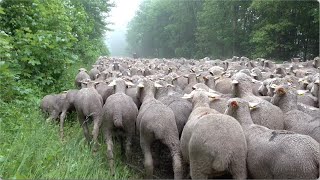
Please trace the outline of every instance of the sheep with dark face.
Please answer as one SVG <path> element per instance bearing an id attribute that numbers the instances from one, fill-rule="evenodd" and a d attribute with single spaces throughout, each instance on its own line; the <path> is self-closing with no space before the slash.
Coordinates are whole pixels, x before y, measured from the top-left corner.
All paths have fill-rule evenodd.
<path id="1" fill-rule="evenodd" d="M 155 140 L 159 140 L 169 148 L 172 158 L 173 164 L 174 178 L 178 179 L 182 178 L 182 172 L 181 157 L 179 135 L 173 111 L 170 108 L 154 98 L 155 96 L 155 92 L 157 87 L 162 87 L 162 86 L 149 80 L 145 79 L 138 84 L 138 96 L 141 102 L 142 102 L 137 119 L 136 126 L 140 133 L 140 145 L 143 151 L 144 155 L 144 164 L 146 171 L 146 178 L 151 178 L 153 174 L 153 160 L 151 152 L 151 145 Z"/>
<path id="2" fill-rule="evenodd" d="M 234 178 L 241 179 L 245 179 L 247 175 L 246 170 L 246 159 L 247 149 L 244 134 L 240 125 L 234 118 L 220 113 L 210 108 L 208 96 L 212 96 L 212 94 L 203 90 L 196 90 L 189 94 L 184 96 L 184 98 L 191 98 L 193 103 L 193 110 L 183 131 L 181 138 L 181 149 L 185 163 L 190 164 L 190 172 L 192 179 L 199 179 L 197 178 L 205 179 L 210 177 L 208 176 L 217 176 L 222 175 L 228 170 Z"/>
<path id="3" fill-rule="evenodd" d="M 125 94 L 127 87 L 134 85 L 130 82 L 127 82 L 122 79 L 117 79 L 113 81 L 107 86 L 114 88 L 113 89 L 115 93 L 109 96 L 106 101 L 103 107 L 103 122 L 102 124 L 105 141 L 107 145 L 107 156 L 109 160 L 109 164 L 111 169 L 111 173 L 114 174 L 113 148 L 113 144 L 112 139 L 114 129 L 119 129 L 124 131 L 126 137 L 125 148 L 125 152 L 127 160 L 130 160 L 131 156 L 131 150 L 132 140 L 135 133 L 135 126 L 136 118 L 138 114 L 138 110 L 136 106 L 131 97 Z M 122 145 L 125 142 L 121 142 Z"/>
<path id="4" fill-rule="evenodd" d="M 85 80 L 90 79 L 90 77 L 87 73 L 87 70 L 85 68 L 81 68 L 80 67 L 79 72 L 76 77 L 75 80 L 75 86 L 80 89 L 82 84 L 80 83 Z"/>
<path id="5" fill-rule="evenodd" d="M 287 85 L 281 85 L 283 86 L 278 86 L 275 91 L 276 92 L 271 101 L 271 103 L 275 104 L 275 105 L 279 106 L 284 113 L 284 129 L 292 131 L 297 133 L 309 135 L 317 141 L 320 142 L 320 119 L 315 119 L 303 112 L 298 110 L 297 101 L 297 93 L 295 89 Z"/>
<path id="6" fill-rule="evenodd" d="M 243 73 L 239 72 L 240 73 L 237 73 L 232 77 L 233 81 L 233 93 L 234 97 L 238 97 L 251 102 L 258 103 L 260 108 L 253 110 L 251 113 L 252 118 L 254 123 L 267 127 L 271 129 L 283 129 L 284 125 L 283 124 L 283 117 L 284 117 L 283 113 L 280 108 L 263 99 L 253 95 L 252 90 L 252 78 Z"/>
<path id="7" fill-rule="evenodd" d="M 94 147 L 93 151 L 96 152 L 98 147 L 98 139 L 99 131 L 102 120 L 102 112 L 103 100 L 100 94 L 96 91 L 95 87 L 97 83 L 98 82 L 90 81 L 88 82 L 83 82 L 84 86 L 76 95 L 74 103 L 77 112 L 78 118 L 80 124 L 83 129 L 86 140 L 89 142 L 91 141 L 91 138 L 89 134 L 88 123 L 89 118 L 93 118 L 93 123 L 94 125 L 92 133 L 93 137 Z"/>
<path id="8" fill-rule="evenodd" d="M 249 108 L 259 108 L 256 103 L 254 104 L 250 104 L 245 100 L 238 98 L 229 99 L 227 112 L 226 113 L 239 121 L 244 131 L 247 142 L 248 151 L 247 160 L 248 173 L 255 179 L 270 179 L 274 178 L 285 179 L 315 179 L 319 177 L 319 160 L 320 156 L 319 147 L 319 143 L 309 136 L 297 134 L 291 131 L 279 130 L 272 130 L 262 126 L 254 124 L 252 120 Z"/>

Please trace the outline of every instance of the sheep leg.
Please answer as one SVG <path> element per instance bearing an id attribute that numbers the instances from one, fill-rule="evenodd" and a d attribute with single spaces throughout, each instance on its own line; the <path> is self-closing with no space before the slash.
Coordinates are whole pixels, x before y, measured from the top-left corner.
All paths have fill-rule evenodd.
<path id="1" fill-rule="evenodd" d="M 124 156 L 125 154 L 125 147 L 124 143 L 125 145 L 123 134 L 121 133 L 117 136 L 119 136 L 120 144 L 121 156 Z"/>
<path id="2" fill-rule="evenodd" d="M 129 132 L 126 136 L 126 145 L 125 149 L 126 148 L 125 150 L 126 158 L 128 162 L 131 161 L 132 154 L 131 151 L 132 142 L 133 138 L 133 134 L 134 132 L 130 133 Z"/>
<path id="3" fill-rule="evenodd" d="M 83 129 L 84 135 L 85 137 L 88 142 L 89 144 L 91 139 L 90 137 L 88 127 L 87 122 L 84 121 L 85 119 L 83 114 L 79 113 L 78 114 L 78 118 L 79 122 Z"/>
<path id="4" fill-rule="evenodd" d="M 93 148 L 93 152 L 97 152 L 98 148 L 98 139 L 99 131 L 101 124 L 101 119 L 98 115 L 98 117 L 94 117 L 94 125 L 92 133 L 93 137 L 94 146 Z"/>
<path id="5" fill-rule="evenodd" d="M 206 174 L 202 173 L 200 169 L 197 167 L 196 163 L 190 163 L 190 171 L 191 179 L 208 179 L 208 176 Z"/>
<path id="6" fill-rule="evenodd" d="M 62 142 L 64 138 L 64 129 L 63 131 L 64 127 L 64 120 L 66 116 L 66 111 L 63 111 L 60 116 L 60 135 Z"/>
<path id="7" fill-rule="evenodd" d="M 109 163 L 109 167 L 111 171 L 111 172 L 112 177 L 115 173 L 114 164 L 113 151 L 113 147 L 112 134 L 111 129 L 108 129 L 105 124 L 104 127 L 104 134 L 105 142 L 107 146 L 107 156 Z"/>
<path id="8" fill-rule="evenodd" d="M 173 163 L 174 179 L 182 179 L 183 170 L 181 156 L 180 147 L 178 137 L 178 135 L 175 139 L 174 137 L 175 140 L 166 140 L 165 139 L 164 144 L 168 146 L 171 154 Z"/>
<path id="9" fill-rule="evenodd" d="M 144 178 L 148 179 L 152 179 L 153 173 L 153 161 L 151 151 L 151 143 L 146 141 L 144 137 L 142 136 L 141 135 L 140 141 L 140 145 L 142 149 L 144 156 L 144 165 L 146 172 L 146 177 Z"/>
<path id="10" fill-rule="evenodd" d="M 234 159 L 231 161 L 230 168 L 230 172 L 233 177 L 233 179 L 245 179 L 247 178 L 246 165 L 246 158 L 244 157 L 241 159 Z"/>

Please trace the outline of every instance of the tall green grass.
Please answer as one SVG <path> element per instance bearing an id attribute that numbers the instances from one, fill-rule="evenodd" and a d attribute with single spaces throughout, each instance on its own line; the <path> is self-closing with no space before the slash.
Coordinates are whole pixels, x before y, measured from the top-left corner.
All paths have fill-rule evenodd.
<path id="1" fill-rule="evenodd" d="M 135 172 L 126 166 L 125 162 L 121 156 L 119 144 L 115 143 L 115 162 L 116 168 L 115 175 L 111 177 L 108 165 L 108 161 L 106 157 L 106 148 L 101 139 L 101 145 L 97 154 L 93 155 L 92 151 L 85 140 L 82 129 L 76 119 L 75 113 L 68 116 L 65 125 L 65 140 L 63 143 L 60 139 L 58 130 L 60 125 L 53 123 L 46 123 L 45 118 L 39 108 L 39 102 L 42 97 L 39 95 L 30 96 L 22 101 L 17 100 L 9 103 L 5 103 L 0 100 L 0 177 L 7 179 L 118 179 L 141 178 L 141 175 Z M 72 69 L 76 69 L 67 74 L 64 79 L 68 81 L 61 88 L 55 90 L 60 91 L 73 85 L 72 80 L 77 71 L 77 67 Z"/>

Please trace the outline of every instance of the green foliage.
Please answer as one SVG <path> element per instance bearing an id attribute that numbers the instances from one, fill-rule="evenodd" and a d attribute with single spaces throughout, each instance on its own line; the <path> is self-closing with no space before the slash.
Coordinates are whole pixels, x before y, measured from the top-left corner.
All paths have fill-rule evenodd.
<path id="1" fill-rule="evenodd" d="M 20 80 L 27 80 L 46 90 L 56 85 L 58 81 L 70 65 L 78 61 L 82 61 L 82 63 L 87 64 L 92 63 L 99 55 L 108 55 L 108 51 L 103 41 L 103 36 L 107 29 L 107 23 L 105 19 L 110 11 L 111 5 L 108 0 L 96 0 L 92 1 L 78 0 L 59 0 L 43 1 L 39 0 L 19 1 L 4 0 L 0 2 L 1 8 L 0 13 L 1 25 L 0 44 L 4 47 L 1 51 L 0 59 L 6 61 L 9 66 L 10 71 L 15 72 L 15 77 Z"/>
<path id="2" fill-rule="evenodd" d="M 276 0 L 268 1 L 262 1 L 254 0 L 250 8 L 255 11 L 255 16 L 257 20 L 250 40 L 255 47 L 256 47 L 252 54 L 255 57 L 272 57 L 283 60 L 287 60 L 292 57 L 299 56 L 306 60 L 308 58 L 312 58 L 319 55 L 319 3 L 316 1 L 280 1 Z"/>

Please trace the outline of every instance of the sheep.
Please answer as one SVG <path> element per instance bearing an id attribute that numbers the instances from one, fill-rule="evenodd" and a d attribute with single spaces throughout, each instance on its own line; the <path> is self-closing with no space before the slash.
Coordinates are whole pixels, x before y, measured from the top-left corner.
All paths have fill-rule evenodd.
<path id="1" fill-rule="evenodd" d="M 136 118 L 138 114 L 138 109 L 136 105 L 133 101 L 132 98 L 125 94 L 127 87 L 133 85 L 132 83 L 119 78 L 112 81 L 108 86 L 112 88 L 115 93 L 109 96 L 106 101 L 103 107 L 103 118 L 102 125 L 105 141 L 107 145 L 107 156 L 109 160 L 109 165 L 111 170 L 111 174 L 114 175 L 114 171 L 115 171 L 114 167 L 113 154 L 113 146 L 112 137 L 114 129 L 122 129 L 125 133 L 126 137 L 125 154 L 128 162 L 131 158 L 131 150 L 132 140 L 135 133 L 135 126 Z M 123 142 L 120 143 L 123 144 Z"/>
<path id="2" fill-rule="evenodd" d="M 182 95 L 179 94 L 174 92 L 171 84 L 163 83 L 159 82 L 163 87 L 157 89 L 156 96 L 159 101 L 171 108 L 175 116 L 175 119 L 179 134 L 179 138 L 185 125 L 192 110 L 192 105 L 188 100 L 182 99 Z"/>
<path id="3" fill-rule="evenodd" d="M 87 70 L 85 68 L 81 68 L 80 67 L 79 72 L 76 76 L 75 81 L 75 87 L 76 87 L 80 89 L 82 84 L 81 82 L 86 79 L 90 79 L 90 77 L 87 73 Z"/>
<path id="4" fill-rule="evenodd" d="M 151 178 L 153 174 L 153 161 L 151 151 L 151 145 L 155 140 L 159 140 L 169 148 L 172 157 L 173 163 L 174 179 L 182 179 L 182 172 L 181 157 L 179 137 L 178 130 L 176 125 L 175 118 L 173 111 L 168 107 L 159 101 L 155 99 L 155 92 L 157 87 L 161 87 L 161 85 L 157 83 L 153 83 L 152 81 L 147 79 L 143 79 L 143 82 L 138 83 L 138 95 L 139 99 L 142 103 L 138 115 L 136 125 L 138 130 L 140 134 L 140 145 L 143 151 L 144 155 L 144 164 L 146 172 L 146 178 Z"/>
<path id="5" fill-rule="evenodd" d="M 95 80 L 100 72 L 98 69 L 98 66 L 97 65 L 93 65 L 93 68 L 89 71 L 89 75 L 91 80 Z"/>
<path id="6" fill-rule="evenodd" d="M 108 87 L 107 81 L 95 81 L 97 82 L 96 89 L 97 91 L 101 96 L 103 100 L 103 104 L 104 104 L 108 97 L 113 94 L 113 88 L 109 86 Z"/>
<path id="7" fill-rule="evenodd" d="M 194 86 L 197 82 L 197 77 L 195 73 L 191 73 L 187 76 L 184 77 L 188 78 L 188 85 L 184 88 L 184 92 L 186 93 L 190 93 L 192 90 L 193 84 Z"/>
<path id="8" fill-rule="evenodd" d="M 251 102 L 259 103 L 260 108 L 256 109 L 251 112 L 252 118 L 254 123 L 264 126 L 265 126 L 271 129 L 283 129 L 284 125 L 283 124 L 283 113 L 280 108 L 263 99 L 253 95 L 252 90 L 252 78 L 243 73 L 239 72 L 240 73 L 237 73 L 232 77 L 233 81 L 233 93 L 234 97 L 238 97 Z"/>
<path id="9" fill-rule="evenodd" d="M 100 127 L 102 120 L 102 112 L 103 100 L 100 94 L 96 91 L 95 86 L 98 82 L 91 81 L 87 82 L 81 82 L 86 86 L 77 92 L 74 103 L 77 113 L 79 122 L 83 129 L 84 135 L 87 141 L 90 142 L 91 138 L 89 134 L 88 123 L 89 118 L 92 117 L 94 125 L 92 133 L 93 137 L 94 147 L 93 152 L 95 153 L 97 151 L 98 145 L 98 136 Z"/>
<path id="10" fill-rule="evenodd" d="M 184 98 L 191 98 L 193 103 L 193 110 L 183 131 L 181 139 L 181 150 L 185 161 L 190 164 L 190 173 L 192 179 L 206 179 L 211 175 L 215 176 L 223 174 L 226 171 L 230 171 L 233 177 L 239 179 L 244 179 L 247 177 L 246 168 L 246 160 L 247 148 L 244 134 L 240 125 L 234 118 L 217 112 L 209 107 L 209 101 L 208 97 L 212 94 L 202 90 L 197 90 L 188 95 L 185 95 Z"/>
<path id="11" fill-rule="evenodd" d="M 40 107 L 43 112 L 49 113 L 49 116 L 46 121 L 49 122 L 52 120 L 56 120 L 59 116 L 60 128 L 60 137 L 62 141 L 64 137 L 63 125 L 64 127 L 64 122 L 66 115 L 67 111 L 72 111 L 73 107 L 73 102 L 72 102 L 74 95 L 77 91 L 78 90 L 73 90 L 71 91 L 64 91 L 63 93 L 59 94 L 46 95 L 42 100 L 40 104 Z"/>
<path id="12" fill-rule="evenodd" d="M 231 78 L 223 76 L 218 76 L 215 81 L 215 89 L 213 89 L 224 94 L 231 94 L 232 92 L 232 82 Z"/>
<path id="13" fill-rule="evenodd" d="M 275 91 L 276 93 L 273 97 L 271 101 L 271 102 L 281 108 L 281 110 L 285 113 L 284 116 L 284 129 L 298 133 L 303 134 L 309 135 L 317 141 L 320 142 L 320 119 L 315 119 L 303 112 L 298 110 L 297 103 L 297 93 L 295 89 L 287 85 L 282 85 L 277 87 Z"/>
<path id="14" fill-rule="evenodd" d="M 248 153 L 247 156 L 247 164 L 248 172 L 252 178 L 270 179 L 274 178 L 279 179 L 315 179 L 319 177 L 319 160 L 320 156 L 319 147 L 319 143 L 309 136 L 305 135 L 297 134 L 293 132 L 284 130 L 272 130 L 263 126 L 254 124 L 251 116 L 249 107 L 252 108 L 260 108 L 255 104 L 250 104 L 245 100 L 238 98 L 233 98 L 228 101 L 228 107 L 225 114 L 227 114 L 233 117 L 239 121 L 244 131 L 247 142 Z"/>

